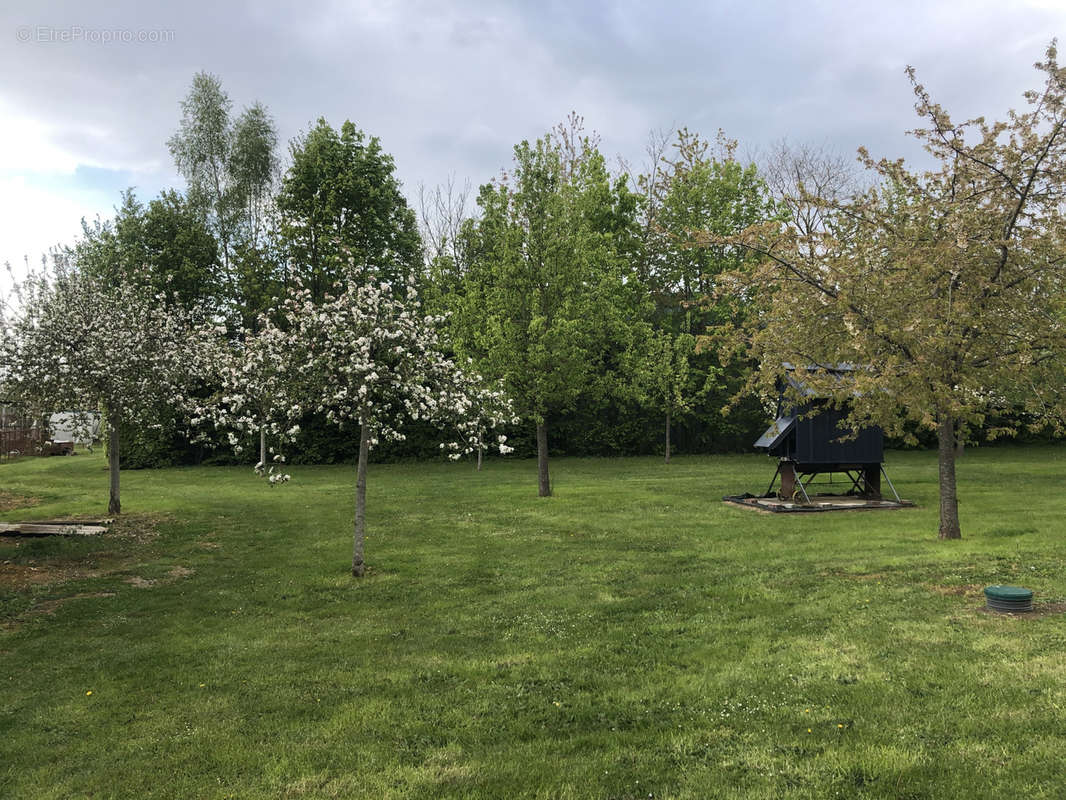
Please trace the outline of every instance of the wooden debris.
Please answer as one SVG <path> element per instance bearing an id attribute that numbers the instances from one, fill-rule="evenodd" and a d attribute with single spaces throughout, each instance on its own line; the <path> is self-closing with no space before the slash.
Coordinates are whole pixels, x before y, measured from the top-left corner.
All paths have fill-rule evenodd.
<path id="1" fill-rule="evenodd" d="M 0 535 L 15 535 L 38 536 L 52 535 L 71 536 L 80 536 L 97 535 L 105 533 L 107 529 L 103 524 L 80 522 L 34 522 L 0 523 Z"/>

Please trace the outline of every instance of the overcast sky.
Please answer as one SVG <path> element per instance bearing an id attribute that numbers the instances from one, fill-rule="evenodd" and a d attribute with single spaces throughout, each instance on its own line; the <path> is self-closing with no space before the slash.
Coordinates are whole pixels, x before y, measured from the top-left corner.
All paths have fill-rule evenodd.
<path id="1" fill-rule="evenodd" d="M 649 131 L 682 124 L 712 139 L 719 128 L 740 141 L 741 153 L 755 153 L 779 139 L 824 144 L 849 155 L 864 144 L 876 155 L 921 157 L 905 131 L 917 125 L 904 66 L 915 65 L 925 86 L 958 119 L 982 114 L 997 119 L 1039 81 L 1032 67 L 1053 37 L 1066 34 L 1066 0 L 873 2 L 616 2 L 540 0 L 520 3 L 396 1 L 271 3 L 186 0 L 156 4 L 143 1 L 95 3 L 4 0 L 0 22 L 0 262 L 35 259 L 53 243 L 74 241 L 81 217 L 110 216 L 121 189 L 133 185 L 145 200 L 167 186 L 181 186 L 165 144 L 180 119 L 179 103 L 197 70 L 218 75 L 238 110 L 258 99 L 270 109 L 286 142 L 321 115 L 338 127 L 346 118 L 383 141 L 410 196 L 453 175 L 477 186 L 508 164 L 514 142 L 539 136 L 575 109 L 600 136 L 604 153 L 639 163 Z"/>

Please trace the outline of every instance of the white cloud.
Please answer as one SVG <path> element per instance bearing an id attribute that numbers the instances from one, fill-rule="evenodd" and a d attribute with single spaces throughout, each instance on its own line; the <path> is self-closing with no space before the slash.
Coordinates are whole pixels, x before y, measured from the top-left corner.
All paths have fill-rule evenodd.
<path id="1" fill-rule="evenodd" d="M 5 120 L 0 127 L 0 170 L 10 170 L 72 174 L 79 162 L 75 155 L 55 143 L 56 126 L 18 111 L 9 104 L 0 101 L 0 119 Z"/>
<path id="2" fill-rule="evenodd" d="M 81 231 L 81 218 L 110 215 L 113 203 L 84 193 L 66 192 L 34 186 L 23 176 L 0 177 L 0 262 L 10 262 L 17 279 L 25 275 L 25 258 L 33 268 L 39 265 L 41 255 L 57 244 L 70 244 Z"/>

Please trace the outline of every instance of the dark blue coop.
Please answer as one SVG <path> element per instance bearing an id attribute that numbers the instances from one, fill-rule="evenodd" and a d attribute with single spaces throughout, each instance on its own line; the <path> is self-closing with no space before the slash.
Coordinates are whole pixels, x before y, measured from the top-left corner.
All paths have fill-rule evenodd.
<path id="1" fill-rule="evenodd" d="M 781 382 L 775 421 L 753 446 L 764 449 L 778 460 L 777 469 L 765 496 L 772 496 L 775 483 L 781 478 L 777 496 L 783 500 L 811 503 L 809 487 L 818 475 L 841 476 L 845 493 L 871 500 L 881 500 L 881 476 L 885 477 L 898 503 L 899 499 L 883 467 L 883 431 L 877 427 L 863 428 L 856 434 L 842 422 L 847 415 L 846 410 L 832 407 L 827 399 L 820 397 L 794 374 L 794 368 L 785 364 L 785 376 Z M 825 368 L 843 380 L 854 368 L 846 366 Z M 796 393 L 802 398 L 798 402 L 793 398 Z M 785 394 L 789 387 L 793 392 Z"/>

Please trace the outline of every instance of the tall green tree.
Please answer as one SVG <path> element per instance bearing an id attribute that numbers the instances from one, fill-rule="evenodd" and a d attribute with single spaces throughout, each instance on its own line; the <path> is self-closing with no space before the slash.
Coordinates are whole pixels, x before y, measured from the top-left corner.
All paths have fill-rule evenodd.
<path id="1" fill-rule="evenodd" d="M 691 410 L 703 440 L 722 434 L 725 423 L 717 412 L 726 402 L 730 389 L 742 383 L 748 364 L 725 357 L 709 334 L 739 324 L 743 306 L 733 297 L 711 302 L 720 276 L 753 261 L 749 251 L 721 239 L 776 215 L 775 205 L 755 164 L 741 164 L 736 157 L 736 142 L 719 133 L 715 145 L 682 127 L 671 144 L 665 134 L 653 139 L 651 165 L 637 180 L 642 198 L 643 275 L 655 304 L 652 322 L 653 332 L 637 360 L 637 393 L 643 404 L 664 416 L 668 464 L 671 427 Z M 690 348 L 695 336 L 703 346 Z"/>
<path id="2" fill-rule="evenodd" d="M 532 143 L 525 141 L 515 147 L 513 167 L 498 180 L 481 187 L 478 199 L 482 217 L 467 226 L 471 241 L 460 309 L 453 324 L 459 350 L 476 358 L 484 375 L 502 379 L 522 418 L 535 424 L 538 461 L 538 489 L 541 497 L 552 494 L 548 463 L 549 427 L 581 398 L 602 391 L 620 369 L 621 357 L 629 343 L 641 290 L 630 274 L 631 259 L 627 257 L 635 238 L 635 199 L 621 178 L 613 179 L 593 139 L 582 134 L 579 118 L 573 117 L 568 125 Z"/>
<path id="3" fill-rule="evenodd" d="M 71 260 L 81 272 L 107 284 L 130 283 L 149 289 L 152 295 L 165 294 L 168 302 L 188 309 L 213 306 L 219 291 L 218 245 L 199 213 L 178 191 L 165 190 L 145 206 L 132 191 L 127 189 L 112 221 L 83 223 L 83 236 L 69 251 Z"/>
<path id="4" fill-rule="evenodd" d="M 673 147 L 661 155 L 656 166 L 640 178 L 646 216 L 644 239 L 647 282 L 656 300 L 659 326 L 673 331 L 700 334 L 720 316 L 705 301 L 714 294 L 717 275 L 739 267 L 752 257 L 746 250 L 722 239 L 775 216 L 775 208 L 767 187 L 754 164 L 741 164 L 736 158 L 737 143 L 720 132 L 713 152 L 709 141 L 684 128 L 678 131 Z"/>
<path id="5" fill-rule="evenodd" d="M 705 371 L 699 373 L 693 366 L 698 338 L 687 332 L 675 334 L 665 330 L 654 330 L 648 327 L 642 336 L 637 337 L 631 357 L 631 368 L 635 393 L 640 404 L 664 415 L 665 464 L 671 462 L 671 437 L 673 426 L 679 418 L 688 414 L 697 400 L 713 387 L 719 371 L 716 367 L 705 367 Z"/>
<path id="6" fill-rule="evenodd" d="M 246 320 L 254 318 L 260 304 L 257 299 L 245 297 L 241 290 L 255 279 L 250 273 L 263 269 L 269 249 L 270 216 L 278 170 L 276 127 L 266 108 L 257 101 L 234 117 L 231 102 L 218 77 L 201 71 L 194 77 L 189 93 L 181 102 L 182 118 L 177 131 L 167 142 L 179 172 L 186 179 L 188 200 L 199 211 L 218 243 L 225 299 Z"/>
<path id="7" fill-rule="evenodd" d="M 1029 109 L 1010 113 L 1003 122 L 954 122 L 910 74 L 923 127 L 915 132 L 939 167 L 914 173 L 900 160 L 874 160 L 863 150 L 860 156 L 878 180 L 875 186 L 842 201 L 806 196 L 803 201 L 821 207 L 825 224 L 810 232 L 793 221 L 756 226 L 733 240 L 764 257 L 757 272 L 736 276 L 738 289 L 758 299 L 757 313 L 751 314 L 744 342 L 761 365 L 750 387 L 769 393 L 785 362 L 803 366 L 801 378 L 814 390 L 849 408 L 852 426 L 876 423 L 893 433 L 913 438 L 913 425 L 936 432 L 939 444 L 940 538 L 960 538 L 955 463 L 957 444 L 980 435 L 1012 434 L 1021 424 L 1063 431 L 1066 414 L 1066 240 L 1062 200 L 1066 192 L 1066 71 L 1059 67 L 1054 45 L 1040 65 L 1044 85 L 1025 94 Z M 847 382 L 838 381 L 817 366 L 845 362 L 861 366 Z M 993 417 L 1011 420 L 1003 425 L 988 426 Z"/>
<path id="8" fill-rule="evenodd" d="M 422 249 L 415 215 L 401 192 L 392 156 L 384 152 L 377 137 L 368 137 L 347 120 L 337 132 L 322 118 L 313 128 L 290 143 L 291 163 L 283 178 L 277 200 L 280 217 L 280 244 L 294 272 L 310 290 L 317 303 L 351 271 L 402 286 L 409 277 L 422 273 Z"/>

